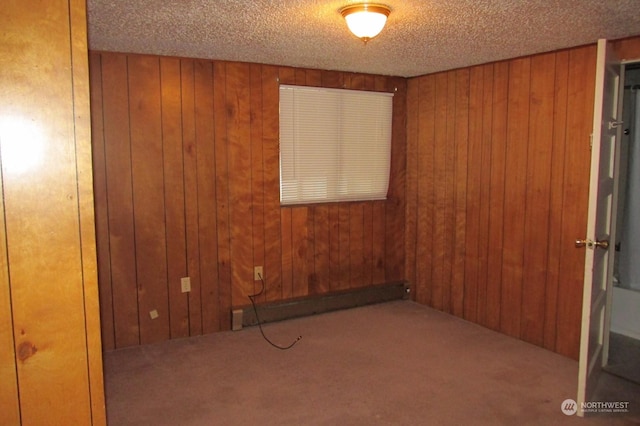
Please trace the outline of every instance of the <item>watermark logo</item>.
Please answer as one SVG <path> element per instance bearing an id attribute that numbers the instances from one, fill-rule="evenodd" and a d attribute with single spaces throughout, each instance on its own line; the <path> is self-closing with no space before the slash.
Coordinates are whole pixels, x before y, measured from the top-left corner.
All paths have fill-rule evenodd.
<path id="1" fill-rule="evenodd" d="M 575 400 L 571 399 L 567 399 L 562 402 L 561 407 L 562 412 L 566 415 L 569 416 L 576 414 L 577 410 L 577 404 Z"/>
<path id="2" fill-rule="evenodd" d="M 579 409 L 581 413 L 625 413 L 629 412 L 629 401 L 589 401 L 578 404 L 574 399 L 566 399 L 561 404 L 561 410 L 565 415 L 570 416 L 576 414 Z"/>

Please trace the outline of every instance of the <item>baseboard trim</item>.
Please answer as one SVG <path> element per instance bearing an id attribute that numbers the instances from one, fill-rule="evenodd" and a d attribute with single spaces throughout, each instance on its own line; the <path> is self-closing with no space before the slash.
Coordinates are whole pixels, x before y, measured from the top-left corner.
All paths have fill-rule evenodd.
<path id="1" fill-rule="evenodd" d="M 402 281 L 337 292 L 333 292 L 321 295 L 290 299 L 282 301 L 257 305 L 258 315 L 261 323 L 266 323 L 278 321 L 367 305 L 409 298 L 409 284 Z M 252 305 L 233 308 L 231 313 L 232 319 L 232 330 L 240 330 L 244 327 L 253 326 L 258 324 Z"/>

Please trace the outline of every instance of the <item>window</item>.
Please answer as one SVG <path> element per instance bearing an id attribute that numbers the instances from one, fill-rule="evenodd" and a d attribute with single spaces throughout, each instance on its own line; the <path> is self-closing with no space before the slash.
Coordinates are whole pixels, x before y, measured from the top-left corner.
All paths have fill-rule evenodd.
<path id="1" fill-rule="evenodd" d="M 283 205 L 345 201 L 386 199 L 389 177 L 391 144 L 392 94 L 378 92 L 281 85 L 280 90 L 280 200 Z"/>

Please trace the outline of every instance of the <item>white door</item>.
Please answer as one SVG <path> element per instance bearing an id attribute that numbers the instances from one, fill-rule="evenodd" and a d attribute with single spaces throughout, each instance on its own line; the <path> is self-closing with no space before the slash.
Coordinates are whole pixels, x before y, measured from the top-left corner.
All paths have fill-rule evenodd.
<path id="1" fill-rule="evenodd" d="M 620 62 L 613 57 L 613 52 L 606 40 L 598 40 L 596 86 L 592 142 L 590 188 L 586 239 L 576 241 L 576 247 L 586 247 L 580 353 L 577 404 L 578 402 L 578 415 L 582 415 L 581 404 L 589 399 L 595 387 L 599 373 L 602 369 L 605 338 L 605 326 L 607 302 L 607 291 L 611 284 L 611 274 L 613 250 L 608 251 L 610 236 L 612 232 L 615 174 L 617 129 L 620 124 L 617 117 L 620 76 Z"/>

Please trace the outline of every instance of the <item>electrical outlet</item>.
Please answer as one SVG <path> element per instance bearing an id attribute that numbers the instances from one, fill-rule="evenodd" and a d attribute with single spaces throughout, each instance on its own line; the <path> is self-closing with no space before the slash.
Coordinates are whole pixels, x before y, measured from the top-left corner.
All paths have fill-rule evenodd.
<path id="1" fill-rule="evenodd" d="M 182 278 L 181 279 L 181 289 L 182 293 L 190 292 L 191 290 L 190 277 L 184 277 Z"/>
<path id="2" fill-rule="evenodd" d="M 263 270 L 263 266 L 255 266 L 254 269 L 254 279 L 255 281 L 259 281 L 264 278 Z"/>
<path id="3" fill-rule="evenodd" d="M 153 320 L 158 318 L 159 316 L 158 311 L 155 309 L 154 309 L 149 312 L 149 314 L 151 319 Z"/>

